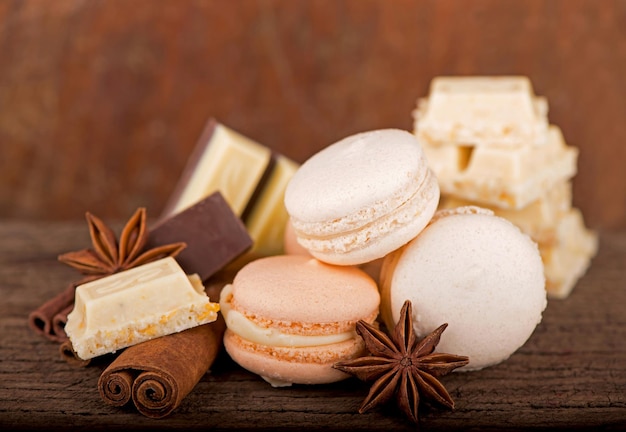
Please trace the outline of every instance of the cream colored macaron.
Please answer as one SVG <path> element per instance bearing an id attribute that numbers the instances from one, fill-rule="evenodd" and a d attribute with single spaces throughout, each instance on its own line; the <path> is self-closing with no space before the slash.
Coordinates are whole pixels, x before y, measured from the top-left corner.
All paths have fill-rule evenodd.
<path id="1" fill-rule="evenodd" d="M 232 283 L 223 289 L 220 300 L 220 308 L 227 326 L 224 341 L 225 348 L 233 360 L 246 369 L 259 375 L 275 387 L 294 383 L 305 384 L 318 384 L 339 381 L 349 376 L 331 367 L 338 361 L 350 359 L 365 354 L 362 338 L 355 333 L 356 322 L 362 319 L 372 324 L 378 315 L 380 298 L 376 283 L 366 273 L 355 267 L 330 265 L 306 256 L 282 255 L 259 259 L 244 266 L 236 275 Z"/>
<path id="2" fill-rule="evenodd" d="M 307 160 L 293 176 L 287 186 L 285 194 L 285 206 L 290 216 L 298 242 L 313 256 L 328 263 L 343 265 L 362 264 L 382 257 L 410 241 L 425 227 L 437 208 L 440 194 L 437 180 L 428 166 L 422 149 L 413 134 L 399 129 L 383 129 L 352 135 L 325 148 Z"/>
<path id="3" fill-rule="evenodd" d="M 473 207 L 465 207 L 437 213 L 429 225 L 409 244 L 385 258 L 381 276 L 381 314 L 388 327 L 398 321 L 402 305 L 406 299 L 412 301 L 414 327 L 418 336 L 423 337 L 443 323 L 449 324 L 437 347 L 439 351 L 468 356 L 470 361 L 462 370 L 475 370 L 496 364 L 506 359 L 525 343 L 541 320 L 547 302 L 542 261 L 536 244 L 509 221 L 496 216 L 489 210 Z"/>

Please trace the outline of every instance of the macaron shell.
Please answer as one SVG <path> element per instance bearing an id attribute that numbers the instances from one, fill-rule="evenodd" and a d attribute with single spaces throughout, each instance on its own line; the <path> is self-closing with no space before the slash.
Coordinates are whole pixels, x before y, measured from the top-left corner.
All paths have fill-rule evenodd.
<path id="1" fill-rule="evenodd" d="M 332 365 L 337 362 L 354 358 L 364 353 L 364 345 L 360 337 L 340 343 L 327 345 L 320 347 L 295 348 L 281 347 L 266 347 L 243 340 L 231 331 L 227 330 L 224 337 L 224 345 L 228 353 L 234 361 L 244 368 L 263 377 L 267 380 L 279 381 L 285 384 L 289 383 L 298 384 L 323 384 L 335 382 L 348 378 L 348 375 L 333 368 Z"/>
<path id="2" fill-rule="evenodd" d="M 294 225 L 298 230 L 298 222 L 324 222 L 336 220 L 367 211 L 384 214 L 396 208 L 414 194 L 417 186 L 422 183 L 426 171 L 425 157 L 421 148 L 413 135 L 406 131 L 395 129 L 385 129 L 356 134 L 345 138 L 325 148 L 304 162 L 290 180 L 285 193 L 285 204 L 288 212 L 294 219 Z M 343 231 L 344 227 L 336 228 Z"/>
<path id="3" fill-rule="evenodd" d="M 378 314 L 380 298 L 376 282 L 362 270 L 354 267 L 340 267 L 327 264 L 310 257 L 295 255 L 281 255 L 259 259 L 244 266 L 236 275 L 232 285 L 233 307 L 247 316 L 253 316 L 260 320 L 278 322 L 300 328 L 328 324 L 331 329 L 333 323 L 353 325 L 360 319 L 370 319 Z"/>
<path id="4" fill-rule="evenodd" d="M 437 218 L 411 242 L 385 259 L 381 277 L 382 315 L 388 327 L 398 321 L 402 304 L 408 299 L 413 303 L 414 326 L 419 337 L 423 337 L 443 323 L 449 324 L 440 341 L 436 351 L 469 356 L 470 362 L 465 370 L 480 369 L 503 361 L 525 343 L 541 320 L 542 313 L 547 304 L 542 261 L 535 243 L 507 220 L 490 215 L 469 213 L 465 214 L 449 214 Z"/>

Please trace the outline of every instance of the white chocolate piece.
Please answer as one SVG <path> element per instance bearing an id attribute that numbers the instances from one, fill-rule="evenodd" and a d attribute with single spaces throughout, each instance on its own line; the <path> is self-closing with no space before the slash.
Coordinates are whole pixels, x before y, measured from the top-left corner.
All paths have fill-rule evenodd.
<path id="1" fill-rule="evenodd" d="M 439 145 L 452 143 L 475 146 L 516 146 L 530 144 L 542 146 L 545 142 L 545 134 L 548 127 L 547 116 L 548 106 L 546 98 L 535 96 L 529 78 L 522 76 L 474 76 L 470 77 L 437 77 L 431 83 L 429 97 L 418 99 L 418 105 L 413 114 L 415 132 L 422 145 Z"/>
<path id="2" fill-rule="evenodd" d="M 539 198 L 521 209 L 503 209 L 496 206 L 460 198 L 450 195 L 443 195 L 440 202 L 440 209 L 448 209 L 467 206 L 479 206 L 492 210 L 496 216 L 502 217 L 512 222 L 539 244 L 552 244 L 556 241 L 558 221 L 571 209 L 572 189 L 570 182 L 560 182 L 550 189 L 543 191 Z"/>
<path id="3" fill-rule="evenodd" d="M 76 290 L 74 310 L 69 314 L 65 330 L 78 356 L 85 360 L 108 353 L 152 339 L 217 320 L 218 303 L 211 303 L 205 293 L 202 283 L 197 275 L 187 276 L 173 257 L 168 257 L 78 286 Z"/>
<path id="4" fill-rule="evenodd" d="M 561 299 L 565 298 L 569 295 L 579 279 L 583 276 L 590 264 L 592 258 L 597 253 L 598 245 L 597 233 L 585 228 L 582 214 L 579 209 L 573 208 L 562 217 L 557 226 L 557 237 L 556 242 L 549 244 L 539 244 L 539 250 L 543 260 L 546 280 L 546 289 L 549 297 Z"/>
<path id="5" fill-rule="evenodd" d="M 431 168 L 436 174 L 442 194 L 446 194 L 505 209 L 520 209 L 539 199 L 544 191 L 552 188 L 556 184 L 572 178 L 576 173 L 578 149 L 565 144 L 560 128 L 552 124 L 548 132 L 548 141 L 544 146 L 502 147 L 489 147 L 485 146 L 467 147 L 452 145 L 443 145 L 439 146 L 425 145 L 423 147 Z"/>
<path id="6" fill-rule="evenodd" d="M 247 255 L 248 259 L 253 259 L 264 256 L 279 255 L 284 253 L 283 242 L 288 215 L 284 205 L 284 194 L 288 183 L 300 165 L 281 155 L 278 155 L 272 172 L 251 212 L 245 222 L 249 233 L 254 242 L 253 246 Z"/>
<path id="7" fill-rule="evenodd" d="M 244 136 L 218 123 L 212 133 L 210 141 L 206 146 L 197 163 L 198 169 L 194 170 L 171 213 L 177 213 L 219 190 L 233 210 L 237 215 L 241 215 L 262 177 L 271 159 L 271 151 L 267 148 Z"/>

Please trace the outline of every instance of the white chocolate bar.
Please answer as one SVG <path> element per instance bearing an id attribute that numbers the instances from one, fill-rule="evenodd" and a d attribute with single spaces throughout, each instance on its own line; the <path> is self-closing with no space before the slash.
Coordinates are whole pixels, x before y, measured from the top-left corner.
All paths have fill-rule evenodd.
<path id="1" fill-rule="evenodd" d="M 187 276 L 174 258 L 168 257 L 78 286 L 76 290 L 74 310 L 68 315 L 65 330 L 78 356 L 85 360 L 108 353 L 149 340 L 215 321 L 219 310 L 219 304 L 210 302 L 198 275 Z"/>
<path id="2" fill-rule="evenodd" d="M 196 167 L 190 174 L 176 202 L 170 206 L 170 214 L 178 213 L 215 192 L 220 191 L 234 213 L 241 216 L 270 162 L 271 156 L 271 151 L 265 147 L 223 125 L 216 122 L 208 143 L 202 143 L 202 153 L 197 155 Z"/>
<path id="3" fill-rule="evenodd" d="M 478 146 L 500 146 L 543 145 L 548 124 L 547 116 L 548 106 L 546 98 L 535 96 L 529 78 L 522 76 L 473 76 L 471 77 L 436 77 L 431 83 L 429 97 L 418 99 L 417 108 L 413 111 L 415 133 L 422 144 L 437 145 L 452 144 Z"/>
<path id="4" fill-rule="evenodd" d="M 571 182 L 559 182 L 550 189 L 543 191 L 539 199 L 532 202 L 522 209 L 503 209 L 498 207 L 456 197 L 449 195 L 442 196 L 439 205 L 441 209 L 446 209 L 469 206 L 475 206 L 487 208 L 493 211 L 495 215 L 505 218 L 519 227 L 521 231 L 529 235 L 535 242 L 548 245 L 554 243 L 557 238 L 557 229 L 559 222 L 571 208 L 572 192 Z"/>
<path id="5" fill-rule="evenodd" d="M 578 155 L 578 149 L 565 144 L 560 128 L 554 125 L 549 128 L 547 144 L 540 146 L 503 147 L 442 145 L 422 145 L 431 168 L 437 176 L 442 194 L 448 194 L 461 198 L 506 209 L 520 209 L 540 198 L 542 193 L 560 182 L 566 181 L 575 175 Z"/>
<path id="6" fill-rule="evenodd" d="M 300 165 L 279 154 L 272 172 L 255 205 L 245 221 L 249 233 L 254 243 L 246 258 L 253 259 L 265 256 L 276 255 L 284 253 L 283 242 L 286 223 L 288 216 L 284 204 L 284 195 L 287 184 Z"/>
<path id="7" fill-rule="evenodd" d="M 597 251 L 598 247 L 598 239 L 596 233 L 585 228 L 581 211 L 573 207 L 559 222 L 557 228 L 557 242 L 550 244 L 538 244 L 544 265 L 547 292 L 550 297 L 562 299 L 569 295 L 579 279 L 584 275 Z"/>

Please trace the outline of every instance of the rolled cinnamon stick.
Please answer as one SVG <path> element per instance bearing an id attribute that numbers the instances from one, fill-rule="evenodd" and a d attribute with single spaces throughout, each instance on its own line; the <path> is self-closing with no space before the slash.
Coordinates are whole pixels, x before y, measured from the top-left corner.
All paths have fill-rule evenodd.
<path id="1" fill-rule="evenodd" d="M 73 308 L 75 290 L 76 284 L 71 283 L 66 289 L 44 303 L 38 308 L 29 314 L 28 322 L 31 329 L 53 341 L 58 342 L 62 342 L 66 340 L 67 336 L 62 328 L 56 330 L 53 324 L 53 318 L 65 310 Z"/>
<path id="2" fill-rule="evenodd" d="M 196 385 L 212 364 L 221 348 L 225 325 L 221 316 L 217 321 L 138 344 L 126 349 L 104 370 L 99 379 L 98 384 L 100 395 L 105 403 L 115 406 L 121 406 L 132 400 L 138 411 L 146 417 L 155 418 L 165 417 L 178 407 L 184 398 Z"/>
<path id="3" fill-rule="evenodd" d="M 130 401 L 132 394 L 132 390 L 135 373 L 134 371 L 122 369 L 111 373 L 104 378 L 104 372 L 100 379 L 105 381 L 98 383 L 101 396 L 106 403 L 110 405 L 120 407 L 125 405 Z"/>
<path id="4" fill-rule="evenodd" d="M 74 305 L 72 300 L 72 303 L 53 316 L 52 323 L 52 332 L 60 338 L 62 337 L 67 338 L 65 331 L 65 326 L 67 322 L 67 318 L 69 313 L 73 311 Z"/>

